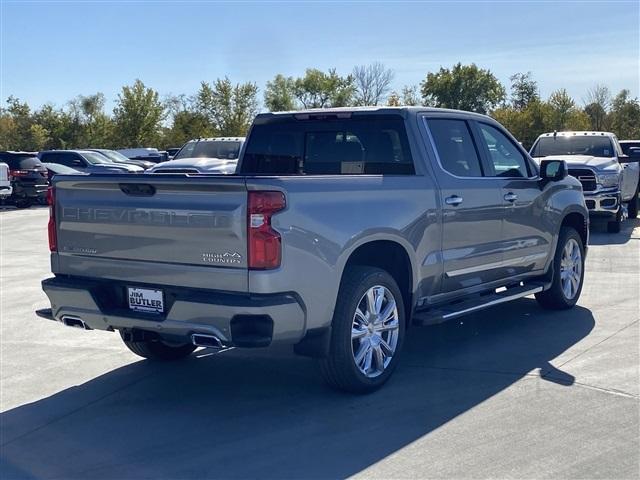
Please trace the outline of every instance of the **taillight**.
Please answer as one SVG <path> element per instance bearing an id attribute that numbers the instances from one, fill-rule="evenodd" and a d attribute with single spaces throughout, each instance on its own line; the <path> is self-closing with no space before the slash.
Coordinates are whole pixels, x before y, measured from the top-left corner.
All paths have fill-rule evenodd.
<path id="1" fill-rule="evenodd" d="M 48 238 L 49 240 L 49 248 L 51 252 L 57 252 L 57 235 L 56 230 L 55 207 L 55 188 L 52 186 L 50 186 L 47 191 L 47 202 L 49 206 Z"/>
<path id="2" fill-rule="evenodd" d="M 27 175 L 30 173 L 29 170 L 10 170 L 10 172 L 9 172 L 12 177 L 22 177 Z"/>
<path id="3" fill-rule="evenodd" d="M 249 191 L 248 196 L 248 209 L 247 213 L 248 231 L 248 268 L 253 269 L 271 269 L 279 267 L 281 262 L 281 238 L 279 233 L 272 228 L 271 221 L 273 214 L 285 208 L 286 202 L 284 194 L 277 191 Z"/>

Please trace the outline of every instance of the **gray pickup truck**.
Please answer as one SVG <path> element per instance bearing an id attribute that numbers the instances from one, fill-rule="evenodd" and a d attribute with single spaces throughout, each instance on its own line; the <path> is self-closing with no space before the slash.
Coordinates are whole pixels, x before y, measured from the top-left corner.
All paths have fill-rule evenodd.
<path id="1" fill-rule="evenodd" d="M 565 161 L 544 161 L 539 168 L 503 126 L 485 116 L 459 111 L 412 107 L 322 110 L 258 115 L 242 150 L 237 175 L 101 175 L 56 177 L 50 191 L 49 239 L 53 277 L 41 282 L 52 306 L 37 314 L 79 328 L 118 331 L 129 349 L 145 358 L 171 360 L 188 356 L 195 348 L 264 347 L 276 343 L 291 344 L 297 354 L 319 358 L 323 375 L 331 386 L 353 392 L 368 392 L 382 385 L 395 370 L 410 325 L 437 323 L 534 293 L 543 308 L 568 309 L 577 302 L 582 288 L 588 232 L 588 215 L 579 181 L 569 176 Z"/>

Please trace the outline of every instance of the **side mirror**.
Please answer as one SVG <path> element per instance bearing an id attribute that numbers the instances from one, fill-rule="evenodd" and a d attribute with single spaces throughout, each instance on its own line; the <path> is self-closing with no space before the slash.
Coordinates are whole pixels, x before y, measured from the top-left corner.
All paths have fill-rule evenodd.
<path id="1" fill-rule="evenodd" d="M 566 162 L 563 160 L 542 160 L 540 167 L 540 175 L 542 179 L 549 181 L 560 181 L 568 176 L 568 168 Z"/>

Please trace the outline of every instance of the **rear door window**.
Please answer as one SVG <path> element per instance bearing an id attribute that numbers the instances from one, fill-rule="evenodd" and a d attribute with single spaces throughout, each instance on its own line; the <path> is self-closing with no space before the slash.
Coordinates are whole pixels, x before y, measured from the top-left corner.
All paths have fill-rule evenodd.
<path id="1" fill-rule="evenodd" d="M 415 173 L 403 119 L 399 116 L 360 116 L 346 119 L 300 120 L 289 118 L 270 123 L 254 125 L 251 132 L 243 159 L 242 173 L 290 175 L 300 174 L 319 175 L 383 174 L 408 175 Z"/>
<path id="2" fill-rule="evenodd" d="M 449 173 L 459 177 L 482 177 L 483 175 L 479 158 L 469 127 L 466 121 L 457 119 L 446 119 L 432 118 L 427 121 L 438 155 L 442 168 Z"/>

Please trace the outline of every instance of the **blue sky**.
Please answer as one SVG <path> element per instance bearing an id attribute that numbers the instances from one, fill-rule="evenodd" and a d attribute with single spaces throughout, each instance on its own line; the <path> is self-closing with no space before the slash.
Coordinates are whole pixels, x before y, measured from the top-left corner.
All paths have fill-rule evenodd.
<path id="1" fill-rule="evenodd" d="M 587 89 L 598 83 L 607 85 L 614 93 L 626 87 L 639 96 L 640 12 L 639 1 L 603 2 L 300 2 L 133 2 L 127 1 L 73 2 L 38 2 L 1 0 L 1 98 L 14 95 L 36 106 L 49 102 L 61 106 L 77 94 L 105 93 L 110 110 L 121 87 L 139 78 L 163 94 L 194 93 L 202 80 L 210 81 L 226 75 L 233 81 L 255 81 L 262 90 L 266 82 L 277 73 L 298 76 L 308 67 L 334 68 L 347 75 L 355 65 L 379 61 L 395 71 L 394 87 L 421 82 L 427 72 L 462 61 L 490 69 L 505 85 L 514 72 L 532 71 L 543 96 L 563 86 L 580 102 Z"/>

